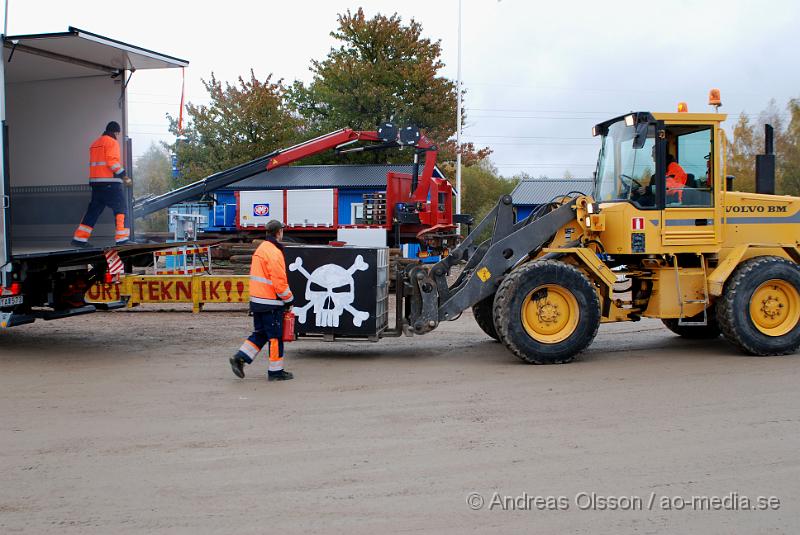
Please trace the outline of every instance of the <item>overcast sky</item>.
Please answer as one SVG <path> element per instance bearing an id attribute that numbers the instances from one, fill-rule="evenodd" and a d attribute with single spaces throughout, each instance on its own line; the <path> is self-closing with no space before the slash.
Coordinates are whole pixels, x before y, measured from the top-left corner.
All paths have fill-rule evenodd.
<path id="1" fill-rule="evenodd" d="M 631 110 L 674 111 L 679 101 L 687 101 L 690 111 L 705 111 L 709 87 L 720 87 L 729 126 L 742 111 L 755 115 L 774 97 L 782 108 L 789 98 L 800 97 L 800 71 L 798 67 L 800 2 L 784 1 L 585 1 L 463 0 L 462 58 L 467 112 L 465 139 L 493 149 L 492 160 L 506 177 L 524 171 L 535 176 L 561 177 L 567 169 L 575 176 L 590 176 L 599 144 L 589 136 L 593 123 Z M 336 27 L 336 14 L 363 6 L 368 15 L 399 13 L 406 21 L 412 17 L 422 24 L 426 36 L 443 41 L 444 76 L 456 78 L 458 0 L 423 0 L 350 2 L 335 0 L 180 2 L 142 0 L 127 3 L 87 0 L 9 0 L 8 35 L 64 31 L 70 25 L 191 61 L 187 71 L 186 99 L 201 104 L 208 101 L 200 80 L 213 71 L 220 80 L 233 80 L 253 68 L 261 80 L 270 73 L 287 81 L 311 79 L 308 69 L 311 58 L 323 58 L 334 42 L 328 33 Z M 130 127 L 137 155 L 156 140 L 170 140 L 165 113 L 177 114 L 180 96 L 180 71 L 136 72 L 130 85 Z"/>

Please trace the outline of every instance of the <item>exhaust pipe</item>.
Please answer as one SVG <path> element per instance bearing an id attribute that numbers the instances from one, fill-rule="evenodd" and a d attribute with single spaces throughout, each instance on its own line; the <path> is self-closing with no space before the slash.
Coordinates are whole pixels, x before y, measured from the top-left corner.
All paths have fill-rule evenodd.
<path id="1" fill-rule="evenodd" d="M 756 155 L 756 192 L 766 194 L 775 194 L 775 165 L 774 142 L 774 128 L 770 125 L 765 123 L 765 154 Z"/>

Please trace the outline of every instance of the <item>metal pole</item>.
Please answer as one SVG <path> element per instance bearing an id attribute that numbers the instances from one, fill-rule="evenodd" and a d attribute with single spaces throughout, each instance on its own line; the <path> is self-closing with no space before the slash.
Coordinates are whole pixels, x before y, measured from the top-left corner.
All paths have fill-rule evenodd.
<path id="1" fill-rule="evenodd" d="M 6 0 L 5 3 L 4 27 L 3 32 L 3 37 L 7 36 L 8 16 L 8 9 L 10 0 Z"/>
<path id="2" fill-rule="evenodd" d="M 457 65 L 457 118 L 456 147 L 456 213 L 461 214 L 462 183 L 461 178 L 461 164 L 462 160 L 461 149 L 462 113 L 462 97 L 461 62 L 462 40 L 462 0 L 458 1 L 458 42 Z M 459 223 L 458 231 L 460 234 L 461 228 Z"/>

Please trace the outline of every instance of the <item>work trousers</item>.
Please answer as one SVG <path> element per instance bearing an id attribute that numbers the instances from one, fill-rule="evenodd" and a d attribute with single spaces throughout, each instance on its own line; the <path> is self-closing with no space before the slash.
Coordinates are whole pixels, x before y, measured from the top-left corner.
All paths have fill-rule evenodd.
<path id="1" fill-rule="evenodd" d="M 283 370 L 283 353 L 284 345 L 282 337 L 284 312 L 282 308 L 263 312 L 252 312 L 254 325 L 254 331 L 240 347 L 238 355 L 250 365 L 261 349 L 268 345 L 269 364 L 268 371 L 275 372 Z"/>
<path id="2" fill-rule="evenodd" d="M 127 217 L 127 203 L 123 185 L 119 183 L 108 183 L 104 184 L 91 184 L 92 193 L 90 202 L 86 212 L 73 238 L 78 241 L 86 242 L 90 237 L 96 223 L 102 213 L 106 207 L 111 208 L 115 216 L 116 230 L 115 241 L 119 243 L 127 241 L 130 237 L 130 231 L 126 221 Z"/>

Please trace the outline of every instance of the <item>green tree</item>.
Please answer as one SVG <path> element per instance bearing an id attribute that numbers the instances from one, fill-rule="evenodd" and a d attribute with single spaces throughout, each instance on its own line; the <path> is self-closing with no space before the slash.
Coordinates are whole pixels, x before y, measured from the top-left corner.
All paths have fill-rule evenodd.
<path id="1" fill-rule="evenodd" d="M 357 129 L 372 129 L 382 122 L 392 120 L 399 125 L 413 124 L 425 130 L 429 138 L 439 144 L 442 160 L 455 159 L 455 143 L 447 140 L 454 134 L 458 88 L 454 82 L 438 75 L 442 67 L 440 42 L 422 37 L 422 26 L 412 18 L 407 25 L 397 14 L 387 17 L 380 14 L 368 19 L 362 10 L 338 15 L 338 28 L 330 35 L 342 44 L 331 49 L 325 59 L 312 61 L 310 69 L 314 76 L 308 86 L 297 80 L 288 91 L 292 104 L 306 121 L 305 130 L 308 137 L 347 126 Z M 409 156 L 395 150 L 364 153 L 350 161 L 366 161 L 374 163 L 395 163 L 408 161 Z M 472 144 L 462 144 L 462 163 L 469 165 L 487 156 L 489 149 L 476 150 Z M 334 157 L 330 154 L 317 157 L 316 162 L 329 162 Z"/>
<path id="2" fill-rule="evenodd" d="M 270 74 L 263 82 L 257 79 L 252 69 L 248 80 L 240 76 L 237 84 L 221 83 L 212 72 L 210 80 L 203 82 L 211 101 L 209 105 L 186 104 L 188 124 L 182 133 L 178 131 L 176 118 L 170 117 L 170 131 L 180 138 L 170 148 L 176 153 L 182 178 L 188 180 L 195 180 L 240 164 L 296 142 L 300 134 L 300 121 L 285 103 L 285 89 L 281 81 L 272 82 Z"/>
<path id="3" fill-rule="evenodd" d="M 462 167 L 462 212 L 474 216 L 476 223 L 480 222 L 496 204 L 501 196 L 512 192 L 519 182 L 517 178 L 507 179 L 499 175 L 497 169 L 487 158 L 479 163 L 468 167 Z"/>
<path id="4" fill-rule="evenodd" d="M 165 150 L 155 144 L 151 144 L 147 151 L 134 162 L 134 196 L 138 198 L 148 195 L 156 195 L 167 192 L 177 186 L 172 177 L 172 169 L 169 157 Z M 162 210 L 145 218 L 137 224 L 137 228 L 149 231 L 167 231 L 167 210 Z"/>

